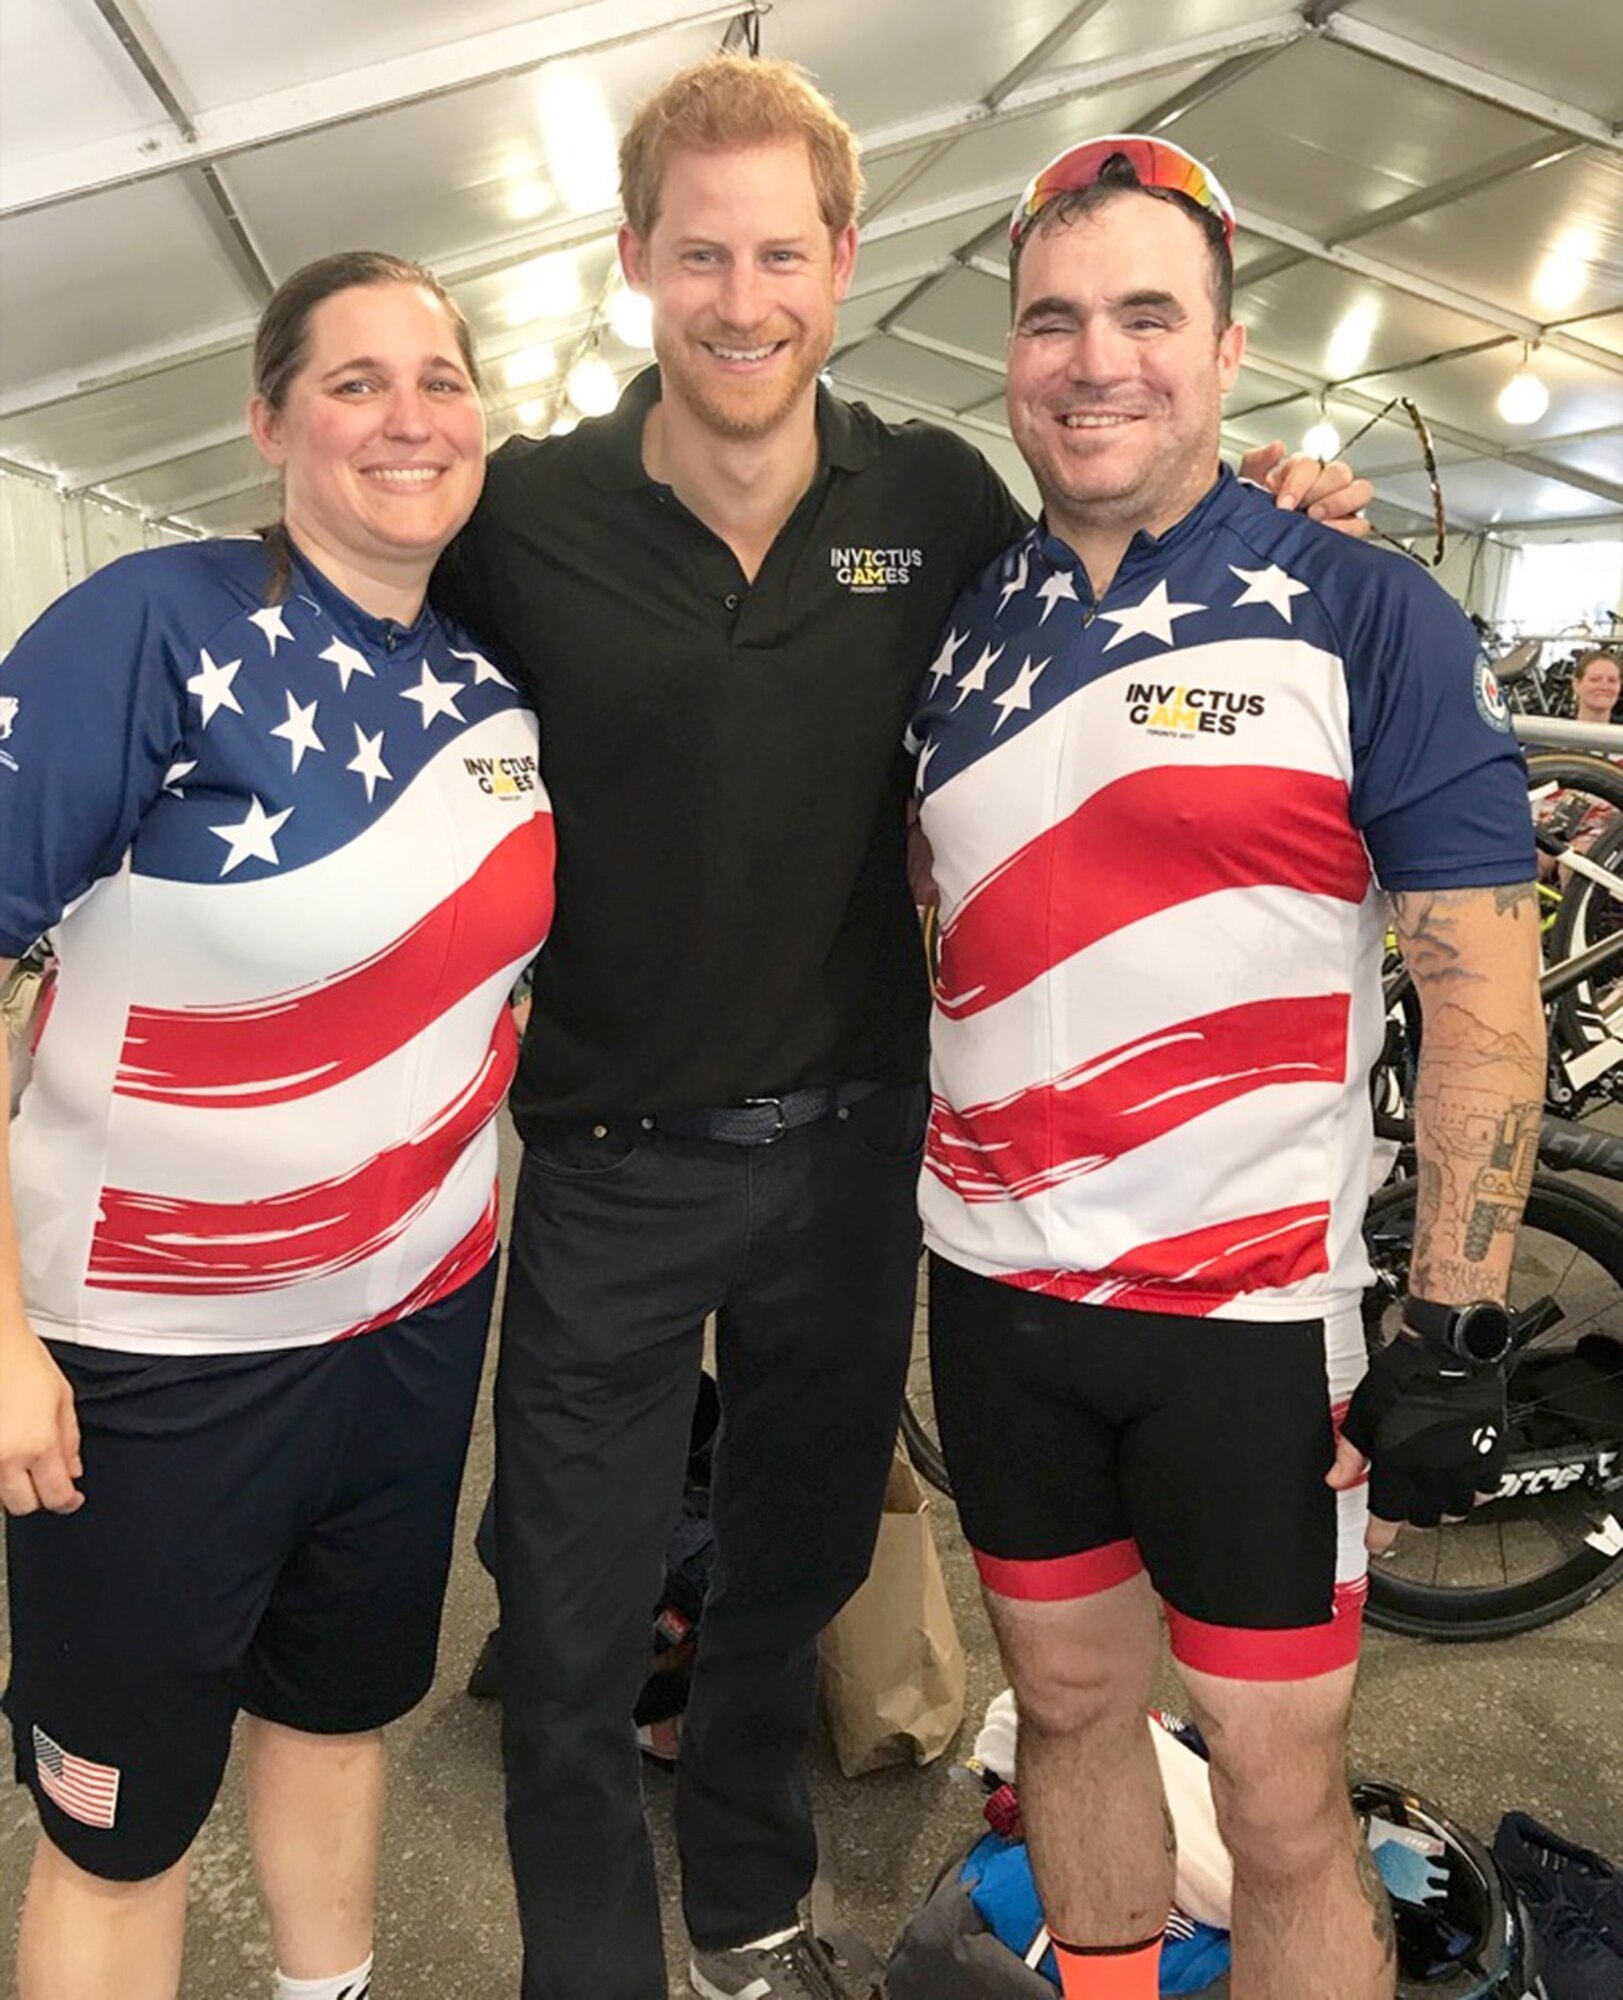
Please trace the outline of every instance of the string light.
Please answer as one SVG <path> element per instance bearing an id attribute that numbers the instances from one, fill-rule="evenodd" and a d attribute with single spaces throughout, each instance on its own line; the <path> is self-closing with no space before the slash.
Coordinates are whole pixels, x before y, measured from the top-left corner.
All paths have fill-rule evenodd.
<path id="1" fill-rule="evenodd" d="M 613 369 L 600 355 L 590 351 L 580 356 L 570 368 L 566 383 L 566 390 L 569 401 L 582 416 L 602 416 L 613 410 L 619 398 L 619 384 Z"/>
<path id="2" fill-rule="evenodd" d="M 1549 389 L 1532 367 L 1532 346 L 1524 341 L 1522 364 L 1506 383 L 1497 400 L 1498 413 L 1506 424 L 1524 426 L 1536 423 L 1547 411 L 1550 400 Z"/>
<path id="3" fill-rule="evenodd" d="M 1324 461 L 1333 460 L 1340 454 L 1342 441 L 1340 432 L 1328 416 L 1324 403 L 1321 398 L 1318 419 L 1305 433 L 1301 442 L 1301 450 L 1305 455 Z"/>

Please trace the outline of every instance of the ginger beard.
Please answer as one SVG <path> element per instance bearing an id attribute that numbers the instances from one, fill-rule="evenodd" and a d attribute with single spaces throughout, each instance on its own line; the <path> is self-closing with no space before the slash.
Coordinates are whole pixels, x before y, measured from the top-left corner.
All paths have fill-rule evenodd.
<path id="1" fill-rule="evenodd" d="M 734 442 L 762 439 L 780 427 L 809 395 L 833 345 L 837 304 L 848 286 L 855 255 L 854 227 L 832 236 L 822 217 L 807 147 L 798 140 L 717 153 L 679 152 L 665 166 L 657 220 L 645 241 L 623 229 L 620 249 L 629 281 L 649 295 L 653 308 L 653 343 L 666 402 L 680 405 L 711 433 Z"/>

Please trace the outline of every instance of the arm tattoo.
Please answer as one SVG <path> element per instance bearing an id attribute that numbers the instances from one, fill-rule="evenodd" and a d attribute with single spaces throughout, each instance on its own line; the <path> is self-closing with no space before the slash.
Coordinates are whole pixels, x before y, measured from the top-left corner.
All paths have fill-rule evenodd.
<path id="1" fill-rule="evenodd" d="M 1361 1836 L 1356 1840 L 1355 1861 L 1359 1891 L 1370 1908 L 1374 1935 L 1382 1951 L 1384 1965 L 1396 1962 L 1397 1943 L 1394 1918 L 1388 1894 L 1366 1840 Z"/>

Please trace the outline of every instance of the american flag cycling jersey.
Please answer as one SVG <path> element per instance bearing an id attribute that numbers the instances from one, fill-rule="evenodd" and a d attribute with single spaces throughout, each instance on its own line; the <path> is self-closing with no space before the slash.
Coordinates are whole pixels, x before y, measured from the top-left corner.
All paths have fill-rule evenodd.
<path id="1" fill-rule="evenodd" d="M 264 545 L 250 539 L 171 547 L 118 560 L 55 603 L 24 636 L 0 674 L 0 954 L 14 955 L 49 929 L 61 969 L 11 1142 L 29 1314 L 42 1335 L 118 1350 L 193 1353 L 292 1347 L 352 1334 L 414 1312 L 471 1278 L 495 1250 L 495 1117 L 517 1054 L 505 996 L 544 938 L 551 918 L 553 836 L 534 719 L 478 645 L 426 609 L 410 629 L 368 615 L 301 561 L 284 602 L 267 606 Z"/>
<path id="2" fill-rule="evenodd" d="M 1199 1315 L 1314 1319 L 1355 1299 L 1367 1273 L 1359 1236 L 1372 1150 L 1366 1077 L 1383 1038 L 1379 978 L 1386 890 L 1502 884 L 1531 878 L 1534 860 L 1520 755 L 1469 622 L 1418 566 L 1306 522 L 1225 473 L 1195 510 L 1162 538 L 1136 535 L 1102 603 L 1074 554 L 1039 524 L 962 595 L 926 681 L 913 731 L 922 819 L 941 892 L 941 969 L 932 1034 L 933 1105 L 921 1201 L 930 1246 L 968 1270 L 1072 1299 Z"/>

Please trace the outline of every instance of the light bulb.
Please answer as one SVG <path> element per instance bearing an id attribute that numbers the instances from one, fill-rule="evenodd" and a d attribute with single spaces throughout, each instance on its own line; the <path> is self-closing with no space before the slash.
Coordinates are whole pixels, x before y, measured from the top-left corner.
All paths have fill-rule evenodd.
<path id="1" fill-rule="evenodd" d="M 612 292 L 607 303 L 607 319 L 611 330 L 626 347 L 647 351 L 652 345 L 651 331 L 652 319 L 651 304 L 647 297 L 620 283 Z"/>
<path id="2" fill-rule="evenodd" d="M 1342 439 L 1336 427 L 1327 417 L 1322 417 L 1305 432 L 1301 442 L 1301 451 L 1308 456 L 1325 461 L 1334 460 L 1340 452 Z"/>
<path id="3" fill-rule="evenodd" d="M 1546 412 L 1550 399 L 1548 388 L 1529 366 L 1524 365 L 1506 383 L 1497 400 L 1498 414 L 1508 424 L 1522 426 L 1537 422 Z"/>
<path id="4" fill-rule="evenodd" d="M 618 400 L 619 384 L 613 370 L 601 356 L 589 353 L 578 359 L 569 371 L 566 386 L 569 402 L 584 416 L 602 416 L 613 410 Z"/>

